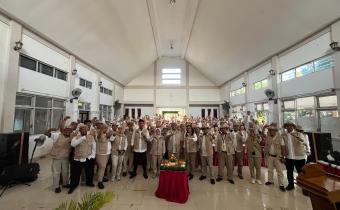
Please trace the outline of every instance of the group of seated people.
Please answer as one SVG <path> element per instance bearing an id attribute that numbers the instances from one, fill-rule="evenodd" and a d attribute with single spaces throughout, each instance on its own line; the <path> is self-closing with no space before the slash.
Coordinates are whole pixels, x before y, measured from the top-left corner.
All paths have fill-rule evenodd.
<path id="1" fill-rule="evenodd" d="M 274 169 L 276 170 L 279 189 L 283 191 L 294 189 L 294 166 L 299 174 L 310 151 L 307 137 L 300 127 L 291 122 L 286 122 L 280 132 L 276 123 L 260 126 L 254 119 L 246 120 L 184 117 L 180 120 L 175 119 L 167 120 L 158 115 L 152 117 L 146 116 L 140 119 L 132 119 L 126 118 L 111 122 L 100 121 L 95 118 L 82 123 L 72 122 L 68 116 L 64 118 L 59 127 L 59 131 L 50 129 L 44 134 L 53 140 L 53 145 L 51 149 L 53 182 L 56 193 L 60 193 L 62 188 L 68 188 L 68 193 L 72 193 L 79 184 L 83 168 L 85 173 L 85 182 L 87 186 L 94 187 L 94 174 L 97 174 L 97 185 L 99 189 L 104 189 L 104 182 L 110 181 L 118 181 L 129 174 L 130 179 L 136 178 L 138 165 L 142 165 L 144 178 L 147 179 L 150 172 L 153 178 L 159 176 L 161 160 L 172 155 L 185 160 L 187 164 L 188 180 L 193 179 L 197 166 L 197 162 L 200 162 L 200 181 L 209 178 L 211 185 L 226 179 L 229 183 L 234 184 L 234 165 L 237 165 L 237 174 L 239 179 L 243 179 L 243 158 L 248 158 L 250 174 L 250 180 L 252 184 L 262 184 L 261 169 L 261 160 L 265 158 L 268 174 L 268 179 L 264 185 L 274 185 Z M 284 187 L 283 180 L 283 164 L 287 170 L 288 186 Z M 218 157 L 218 175 L 214 174 L 213 157 Z"/>

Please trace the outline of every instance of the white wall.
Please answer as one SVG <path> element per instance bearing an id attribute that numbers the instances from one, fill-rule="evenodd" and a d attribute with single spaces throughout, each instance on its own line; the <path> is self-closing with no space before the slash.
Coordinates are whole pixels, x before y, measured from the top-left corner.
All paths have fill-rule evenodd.
<path id="1" fill-rule="evenodd" d="M 124 91 L 124 102 L 125 104 L 137 102 L 147 102 L 153 104 L 154 92 L 154 90 L 152 89 L 137 89 L 135 88 L 131 89 L 125 88 Z"/>
<path id="2" fill-rule="evenodd" d="M 287 54 L 280 56 L 280 72 L 285 71 L 310 61 L 323 56 L 331 52 L 329 45 L 331 42 L 330 36 L 330 32 L 327 32 L 319 37 L 294 50 L 290 51 L 289 50 Z"/>
<path id="3" fill-rule="evenodd" d="M 189 79 L 188 77 L 189 82 L 189 86 L 209 86 L 207 87 L 215 86 L 215 84 L 204 76 L 201 72 L 196 69 L 192 64 L 189 64 Z"/>
<path id="4" fill-rule="evenodd" d="M 213 110 L 216 109 L 217 109 L 217 117 L 221 116 L 220 115 L 219 110 L 219 106 L 190 106 L 189 109 L 189 115 L 195 117 L 201 117 L 201 113 L 202 109 L 205 109 L 205 116 L 208 116 L 208 109 L 211 109 L 211 115 L 209 116 L 213 117 Z"/>
<path id="5" fill-rule="evenodd" d="M 216 88 L 217 89 L 189 89 L 189 101 L 192 102 L 207 102 L 216 103 L 220 103 L 221 99 L 220 94 L 220 90 Z"/>
<path id="6" fill-rule="evenodd" d="M 9 25 L 6 23 L 1 21 L 1 18 L 0 20 L 0 89 L 2 89 L 4 88 L 5 76 L 5 69 L 8 65 L 7 63 L 8 57 L 9 29 Z M 3 111 L 2 106 L 3 108 L 3 94 L 0 94 L 0 121 L 2 116 Z"/>
<path id="7" fill-rule="evenodd" d="M 278 87 L 279 91 L 279 96 L 282 97 L 286 97 L 304 94 L 314 93 L 319 91 L 328 90 L 335 87 L 334 86 L 333 74 L 332 70 L 326 70 L 318 72 L 317 72 L 301 77 L 293 79 L 283 82 L 279 83 Z"/>
<path id="8" fill-rule="evenodd" d="M 181 86 L 185 86 L 186 84 L 186 62 L 185 60 L 180 58 L 166 57 L 162 57 L 157 61 L 156 80 L 156 85 L 159 86 L 169 86 L 167 85 L 163 85 L 162 82 L 161 75 L 162 77 L 162 69 L 165 68 L 179 68 L 182 70 L 181 73 Z"/>
<path id="9" fill-rule="evenodd" d="M 113 82 L 110 81 L 102 77 L 100 80 L 102 83 L 102 85 L 103 87 L 112 91 L 112 96 L 103 93 L 99 93 L 100 97 L 100 101 L 99 104 L 107 105 L 112 106 L 113 106 L 114 100 L 114 96 L 115 92 L 114 90 L 114 86 Z M 97 86 L 99 85 L 97 84 L 93 84 Z M 99 86 L 98 88 L 100 88 Z"/>
<path id="10" fill-rule="evenodd" d="M 81 96 L 79 97 L 79 101 L 90 103 L 91 103 L 91 113 L 98 113 L 99 111 L 98 92 L 99 90 L 98 81 L 99 83 L 97 74 L 93 71 L 87 66 L 81 63 L 77 62 L 76 63 L 77 74 L 75 84 L 75 88 L 79 88 L 83 91 L 82 92 Z M 86 88 L 79 85 L 79 78 L 82 78 L 88 81 L 92 82 L 92 89 Z"/>
<path id="11" fill-rule="evenodd" d="M 128 83 L 128 86 L 153 86 L 154 82 L 154 64 L 151 64 L 149 67 L 140 74 L 133 79 Z"/>
<path id="12" fill-rule="evenodd" d="M 156 107 L 186 107 L 187 105 L 187 100 L 186 89 L 157 89 L 156 92 Z"/>
<path id="13" fill-rule="evenodd" d="M 119 85 L 115 84 L 115 88 L 114 93 L 115 91 L 114 97 L 115 95 L 115 100 L 120 100 L 118 101 L 123 102 L 124 98 L 124 89 Z"/>
<path id="14" fill-rule="evenodd" d="M 135 117 L 139 116 L 138 115 L 138 111 L 137 113 L 138 108 L 141 109 L 141 115 L 142 117 L 146 115 L 153 116 L 155 113 L 154 107 L 152 106 L 145 106 L 129 105 L 125 105 L 125 109 L 129 109 L 129 116 L 132 117 L 132 111 L 130 110 L 135 109 Z M 125 111 L 124 109 L 124 113 L 125 115 Z"/>
<path id="15" fill-rule="evenodd" d="M 269 75 L 269 71 L 271 68 L 271 63 L 267 63 L 255 69 L 248 74 L 248 80 L 247 91 L 248 89 L 247 96 L 247 100 L 248 104 L 250 101 L 251 103 L 259 101 L 266 100 L 267 98 L 264 93 L 264 90 L 267 89 L 271 89 L 272 87 L 272 83 L 271 78 Z M 256 90 L 255 91 L 254 84 L 254 83 L 260 81 L 264 79 L 268 79 L 268 87 Z"/>

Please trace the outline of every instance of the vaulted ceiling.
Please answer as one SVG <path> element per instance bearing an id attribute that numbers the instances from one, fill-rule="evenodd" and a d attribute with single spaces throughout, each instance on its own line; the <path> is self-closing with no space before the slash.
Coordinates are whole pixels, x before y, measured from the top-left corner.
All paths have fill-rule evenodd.
<path id="1" fill-rule="evenodd" d="M 158 58 L 165 56 L 183 57 L 195 66 L 207 77 L 218 85 L 232 78 L 250 67 L 302 39 L 340 17 L 340 0 L 281 0 L 178 0 L 172 5 L 169 0 L 103 0 L 99 1 L 89 0 L 0 0 L 0 8 L 7 13 L 25 23 L 43 34 L 121 83 L 125 84 L 141 72 Z"/>

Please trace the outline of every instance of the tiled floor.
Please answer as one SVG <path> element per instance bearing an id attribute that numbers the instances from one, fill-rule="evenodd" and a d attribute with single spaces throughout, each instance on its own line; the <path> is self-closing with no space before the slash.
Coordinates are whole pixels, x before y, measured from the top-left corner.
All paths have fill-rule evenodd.
<path id="1" fill-rule="evenodd" d="M 312 210 L 311 203 L 308 197 L 303 196 L 300 188 L 296 187 L 295 191 L 282 193 L 277 186 L 268 187 L 263 185 L 251 184 L 248 179 L 242 180 L 235 178 L 235 185 L 231 185 L 225 181 L 212 185 L 207 180 L 202 182 L 198 180 L 198 174 L 190 183 L 190 193 L 188 202 L 184 204 L 171 203 L 153 196 L 158 184 L 158 179 L 152 179 L 144 180 L 140 173 L 135 180 L 131 180 L 124 178 L 118 183 L 109 182 L 106 186 L 105 190 L 115 192 L 116 196 L 112 202 L 104 206 L 104 210 L 114 209 L 115 210 L 162 210 L 164 209 L 173 210 L 249 210 Z M 55 194 L 52 188 L 52 181 L 50 169 L 50 158 L 39 159 L 41 167 L 41 172 L 37 181 L 33 182 L 30 187 L 22 185 L 11 188 L 0 198 L 0 210 L 14 210 L 25 209 L 33 210 L 52 209 L 56 207 L 62 202 L 69 199 L 77 199 L 81 197 L 84 192 L 98 191 L 98 188 L 79 187 L 72 195 L 68 195 L 66 189 L 59 194 Z M 248 167 L 244 168 L 245 177 L 249 177 Z M 263 170 L 264 175 L 266 170 Z"/>

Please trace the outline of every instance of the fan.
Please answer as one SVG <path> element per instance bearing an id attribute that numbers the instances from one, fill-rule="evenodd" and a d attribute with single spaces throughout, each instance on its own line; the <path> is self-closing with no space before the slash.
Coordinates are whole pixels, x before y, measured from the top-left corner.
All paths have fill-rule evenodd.
<path id="1" fill-rule="evenodd" d="M 70 99 L 71 104 L 72 103 L 74 99 L 78 99 L 82 92 L 83 91 L 79 88 L 76 88 L 72 90 L 71 95 L 72 93 L 73 98 Z"/>

